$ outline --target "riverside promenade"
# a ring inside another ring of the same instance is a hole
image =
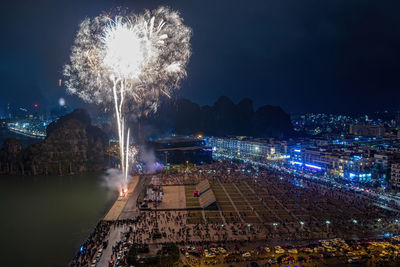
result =
[[[82,245],[73,260],[69,264],[68,266],[87,266],[92,265],[108,267],[113,252],[113,248],[122,238],[122,232],[127,230],[127,227],[120,221],[128,219],[133,220],[140,215],[139,210],[137,207],[137,199],[145,186],[143,183],[149,180],[148,177],[138,176],[134,176],[128,185],[128,191],[125,197],[121,198],[118,198],[110,209],[98,224],[89,237]],[[108,242],[108,246],[104,248],[104,242]]]
[[[139,176],[133,176],[133,178],[128,185],[128,191],[126,196],[122,198],[118,198],[113,205],[104,218],[104,220],[108,220],[109,221],[114,220],[118,220],[119,217],[129,199],[131,198],[134,191],[139,181]]]
[[[128,186],[128,192],[126,196],[122,198],[117,199],[114,204],[104,218],[104,221],[113,221],[130,219],[134,219],[139,215],[139,211],[137,207],[137,200],[141,191],[142,191],[148,178],[140,176],[134,176]],[[99,267],[109,267],[109,262],[112,257],[113,252],[113,248],[122,238],[123,232],[128,230],[127,226],[123,224],[113,223],[113,225],[111,226],[108,234],[104,241],[108,241],[108,246],[104,249],[102,254],[96,266]]]

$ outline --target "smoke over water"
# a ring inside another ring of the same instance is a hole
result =
[[[125,177],[120,170],[112,168],[109,168],[102,177],[102,185],[112,190],[118,191],[125,186]],[[127,182],[129,183],[132,177],[128,175],[128,180]]]

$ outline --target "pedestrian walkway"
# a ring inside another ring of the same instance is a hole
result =
[[[111,258],[113,252],[112,250],[113,246],[115,246],[117,242],[121,240],[122,238],[121,232],[126,231],[127,227],[124,225],[118,226],[120,225],[114,225],[110,230],[109,236],[106,240],[108,241],[108,245],[106,249],[104,249],[101,257],[99,261],[96,266],[97,267],[108,267],[109,265],[109,261]]]
[[[135,188],[139,180],[139,176],[134,176],[130,183],[128,185],[128,192],[126,196],[121,199],[116,200],[114,204],[104,218],[104,220],[117,220],[126,204]]]

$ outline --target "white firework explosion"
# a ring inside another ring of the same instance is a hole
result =
[[[177,12],[165,7],[160,7],[152,11],[146,10],[143,14],[111,17],[107,15],[101,15],[91,19],[87,18],[80,24],[70,56],[70,63],[64,66],[65,83],[69,93],[77,95],[87,102],[105,105],[113,104],[117,122],[121,164],[123,173],[127,180],[130,153],[129,138],[129,130],[125,129],[125,115],[132,113],[140,117],[157,110],[160,100],[164,96],[170,98],[178,87],[180,82],[186,75],[185,69],[191,54],[190,43],[191,29],[183,24],[183,20]]]

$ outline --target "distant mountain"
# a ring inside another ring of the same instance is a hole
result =
[[[252,99],[247,98],[243,99],[237,104],[233,103],[232,100],[225,96],[221,96],[211,107],[207,105],[202,107],[186,99],[179,99],[174,102],[166,103],[161,106],[157,113],[146,119],[142,123],[156,128],[157,132],[168,132],[185,135],[203,133],[204,135],[219,136],[227,136],[231,135],[238,136],[249,136],[266,138],[271,137],[286,139],[293,136],[294,132],[289,115],[283,111],[280,107],[265,105],[254,111]]]

